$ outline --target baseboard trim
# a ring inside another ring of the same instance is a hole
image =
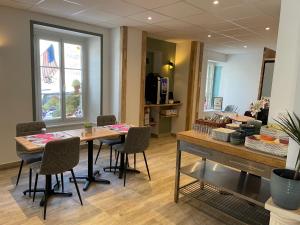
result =
[[[12,162],[3,164],[0,165],[0,170],[11,169],[12,168],[19,167],[21,163],[21,161],[14,161],[16,162]]]

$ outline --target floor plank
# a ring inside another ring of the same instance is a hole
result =
[[[8,169],[0,171],[0,224],[15,225],[31,224],[34,225],[44,224],[77,225],[92,225],[96,224],[123,225],[165,225],[170,224],[175,225],[192,225],[196,224],[207,225],[213,225],[234,224],[215,212],[208,214],[197,207],[197,203],[193,200],[182,197],[177,205],[173,202],[173,194],[175,169],[176,147],[176,141],[174,137],[166,137],[157,139],[151,139],[151,143],[149,148],[146,152],[152,180],[149,182],[142,154],[137,156],[137,167],[141,172],[141,174],[129,174],[125,189],[123,186],[123,180],[118,179],[113,173],[106,173],[102,172],[101,176],[111,181],[111,185],[93,184],[86,193],[82,191],[82,184],[79,184],[83,200],[84,206],[80,205],[75,189],[74,185],[68,182],[69,173],[65,173],[65,191],[69,190],[73,192],[73,197],[69,198],[51,198],[47,210],[47,221],[42,220],[42,209],[38,204],[42,196],[38,194],[35,202],[33,203],[31,198],[22,195],[22,191],[28,187],[28,167],[23,167],[23,173],[18,186],[15,188],[15,184],[18,168]],[[77,175],[87,173],[87,151],[82,149],[80,164],[74,169]],[[108,150],[106,147],[102,152],[95,168],[101,168],[108,165]],[[183,165],[196,161],[197,158],[188,154],[183,154]],[[44,178],[40,177],[38,186],[43,188],[44,182]],[[188,182],[190,178],[186,177],[181,181]],[[96,148],[94,154],[96,155]]]

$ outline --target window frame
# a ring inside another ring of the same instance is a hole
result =
[[[35,116],[38,120],[42,120],[41,107],[41,83],[40,62],[40,58],[39,40],[45,40],[58,42],[59,46],[59,56],[60,60],[59,64],[60,76],[60,82],[61,98],[60,102],[61,106],[61,118],[57,119],[49,120],[44,120],[45,123],[54,125],[61,124],[65,124],[77,122],[82,122],[86,119],[87,113],[87,97],[86,88],[88,77],[87,64],[88,62],[86,57],[87,55],[87,46],[85,38],[60,32],[43,30],[44,29],[34,28],[33,35],[34,63],[35,101]],[[64,53],[64,43],[73,44],[77,44],[82,46],[81,58],[82,84],[82,103],[83,117],[79,118],[66,118],[66,108],[65,101],[66,103],[65,95],[66,97],[65,88],[65,76]]]

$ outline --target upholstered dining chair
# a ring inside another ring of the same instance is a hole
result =
[[[39,152],[31,153],[27,151],[26,150],[23,146],[18,143],[16,145],[16,150],[17,156],[21,159],[21,163],[19,169],[18,175],[16,183],[16,187],[18,185],[20,177],[24,163],[26,164],[30,164],[41,160],[42,158],[43,152]],[[37,134],[41,133],[43,128],[47,128],[44,122],[39,122],[33,121],[35,122],[20,123],[16,125],[16,136],[24,136]],[[29,175],[29,195],[31,195],[31,185],[32,175],[32,171],[30,168]]]
[[[110,164],[108,168],[111,173],[112,171],[112,154],[113,146],[122,142],[121,139],[122,138],[115,138],[111,139],[102,139],[100,140],[100,144],[97,155],[95,161],[95,165],[97,161],[103,144],[105,144],[109,146],[110,148]],[[103,115],[97,117],[97,126],[103,126],[116,124],[116,117],[113,115]]]
[[[143,153],[143,155],[148,175],[150,181],[151,179],[150,174],[146,157],[145,152],[149,145],[150,135],[151,135],[150,128],[151,127],[132,127],[130,128],[129,128],[127,136],[125,142],[121,144],[119,144],[115,146],[117,151],[118,151],[115,166],[115,170],[116,170],[118,162],[119,154],[121,153],[125,154],[124,175],[124,187],[126,183],[126,171],[128,167],[128,155],[133,154],[139,153]]]
[[[41,161],[30,164],[32,170],[36,173],[35,179],[33,200],[34,202],[37,188],[38,175],[45,175],[46,179],[45,185],[44,200],[44,219],[46,219],[47,202],[50,196],[53,195],[68,196],[66,197],[72,196],[72,193],[61,192],[57,192],[52,189],[51,182],[51,176],[57,174],[61,174],[67,171],[70,171],[74,182],[75,186],[81,205],[83,205],[80,193],[74,173],[73,168],[79,163],[80,143],[80,137],[74,137],[65,139],[48,142],[45,146],[44,154]]]

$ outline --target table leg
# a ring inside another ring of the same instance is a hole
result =
[[[180,175],[181,159],[180,142],[181,141],[177,141],[177,148],[176,161],[176,165],[175,182],[174,199],[174,200],[177,204],[179,197],[179,193],[180,179]]]
[[[52,187],[52,176],[50,175],[46,175],[46,181],[44,192],[44,196],[40,202],[40,206],[44,206],[45,202],[45,198],[46,199],[48,200],[50,196],[57,195],[66,197],[70,197],[72,196],[72,192],[59,192],[55,191],[55,187]]]
[[[88,175],[86,176],[76,176],[76,179],[81,180],[85,180],[83,191],[86,191],[89,187],[91,183],[96,182],[94,183],[110,184],[110,182],[111,181],[98,178],[99,177],[95,175],[100,175],[99,171],[95,171],[94,173],[93,166],[93,140],[89,140],[91,141],[87,141],[88,145]],[[70,182],[74,181],[73,180],[72,178],[68,178],[70,179]]]

